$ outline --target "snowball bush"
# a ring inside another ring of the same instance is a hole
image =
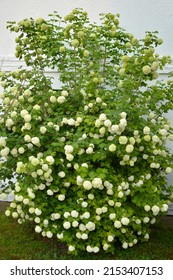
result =
[[[20,33],[16,40],[16,57],[25,61],[27,67],[18,69],[9,73],[1,72],[1,85],[4,89],[0,96],[1,101],[0,129],[1,133],[0,144],[0,172],[1,180],[6,178],[10,179],[16,174],[16,182],[9,181],[8,187],[4,187],[3,193],[13,192],[14,200],[6,212],[7,216],[13,216],[20,224],[28,220],[35,223],[35,231],[50,238],[54,235],[60,240],[67,243],[70,252],[74,253],[80,250],[97,253],[102,249],[106,252],[115,252],[118,239],[122,244],[122,248],[126,249],[141,241],[149,240],[150,226],[156,222],[156,216],[166,214],[172,189],[167,188],[165,175],[173,171],[172,154],[166,146],[167,140],[173,140],[173,130],[168,119],[162,115],[173,108],[173,80],[167,82],[157,81],[150,82],[158,77],[158,70],[170,62],[170,57],[160,57],[155,51],[155,47],[163,42],[153,33],[147,32],[144,39],[138,40],[119,26],[119,15],[107,14],[100,14],[100,23],[90,23],[86,12],[80,9],[75,9],[63,19],[56,12],[47,19],[24,19],[17,24],[13,22],[8,22],[8,29]],[[45,75],[45,67],[57,70],[62,89],[53,88],[52,78]]]

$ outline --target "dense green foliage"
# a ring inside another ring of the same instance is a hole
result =
[[[2,137],[0,141],[1,165],[0,175],[2,179],[11,178],[16,174],[16,183],[9,182],[9,187],[4,189],[5,192],[13,191],[15,198],[6,212],[7,216],[11,215],[20,223],[30,220],[35,222],[35,231],[50,238],[54,235],[59,239],[66,242],[70,251],[74,253],[81,249],[96,253],[102,248],[108,252],[116,252],[115,242],[119,240],[125,249],[141,241],[148,240],[151,224],[155,223],[157,215],[166,214],[171,192],[167,187],[165,174],[173,172],[172,154],[166,146],[167,140],[173,140],[173,130],[168,119],[162,115],[173,108],[172,90],[173,82],[154,81],[158,76],[158,70],[170,62],[170,57],[160,57],[155,51],[155,47],[163,42],[155,34],[148,32],[143,40],[138,40],[119,26],[119,15],[108,14],[100,16],[100,23],[90,23],[86,11],[75,9],[63,19],[55,12],[48,20],[40,19],[25,19],[18,23],[12,22],[8,24],[9,30],[20,33],[16,40],[16,57],[25,61],[27,67],[8,73],[1,72],[1,78],[4,91],[1,95],[2,100],[0,128]],[[61,88],[57,89],[53,88],[53,80],[45,74],[46,67],[57,70]]]

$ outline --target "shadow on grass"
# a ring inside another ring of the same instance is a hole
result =
[[[9,204],[0,202],[0,228],[1,226],[0,235],[0,259],[9,260],[84,260],[153,260],[173,260],[173,216],[161,218],[159,222],[152,228],[150,240],[147,242],[138,244],[133,247],[126,250],[122,249],[119,243],[116,244],[116,254],[106,254],[103,250],[97,254],[90,254],[86,252],[81,252],[77,255],[73,256],[67,252],[67,246],[63,243],[58,242],[56,238],[49,239],[41,236],[41,235],[34,232],[34,226],[30,223],[19,225],[14,219],[6,217],[3,212]]]

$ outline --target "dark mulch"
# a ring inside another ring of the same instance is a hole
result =
[[[10,204],[9,202],[4,201],[0,201],[0,213],[4,212],[6,209]]]

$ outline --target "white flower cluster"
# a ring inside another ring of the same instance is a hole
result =
[[[118,124],[112,124],[112,121],[107,118],[106,114],[102,113],[102,115],[101,113],[98,119],[96,119],[95,123],[95,127],[98,128],[100,128],[99,133],[100,131],[100,137],[103,137],[107,130],[112,134],[115,135],[113,134],[121,135],[121,134],[125,129],[127,125],[127,121],[126,118],[127,114],[124,112],[123,111],[120,115],[121,118]]]
[[[98,253],[101,249],[112,252],[115,240],[120,240],[124,249],[131,247],[139,241],[149,239],[149,227],[156,222],[156,216],[166,213],[168,209],[167,199],[163,199],[164,194],[161,190],[166,181],[164,176],[173,172],[172,158],[169,151],[165,146],[166,140],[173,140],[173,135],[170,122],[156,112],[151,110],[152,95],[148,95],[150,91],[154,93],[154,89],[148,85],[148,89],[144,95],[141,88],[135,94],[135,86],[130,79],[128,68],[139,64],[140,59],[122,53],[120,60],[116,65],[111,65],[112,61],[105,56],[105,63],[109,65],[104,72],[104,77],[92,58],[98,45],[100,39],[102,43],[100,48],[101,54],[108,55],[111,50],[111,44],[117,41],[118,17],[110,14],[106,15],[105,20],[107,28],[103,30],[100,26],[89,25],[89,34],[87,30],[87,25],[68,41],[69,35],[75,32],[73,23],[86,17],[86,14],[76,9],[66,17],[68,24],[62,28],[64,39],[58,49],[57,57],[58,65],[62,64],[60,76],[61,82],[65,81],[67,88],[63,84],[61,91],[51,90],[51,79],[44,77],[42,72],[23,70],[18,70],[6,75],[2,82],[4,93],[0,94],[4,116],[0,121],[4,137],[0,136],[0,168],[4,171],[7,165],[7,171],[14,171],[17,175],[12,192],[14,200],[5,214],[17,219],[18,223],[22,223],[28,220],[35,224],[35,232],[39,233],[48,238],[55,236],[62,241],[67,243],[69,252],[73,252],[83,248],[90,253]],[[147,37],[143,41],[149,45],[144,51],[146,62],[142,67],[140,75],[141,82],[146,81],[151,77],[156,78],[160,62],[154,54]],[[46,21],[40,18],[35,21],[35,28],[46,30]],[[129,35],[129,41],[124,46],[133,50],[132,46],[137,42],[133,35]],[[20,28],[24,27],[33,20],[20,21]],[[38,59],[45,59],[42,50],[38,49]],[[111,72],[118,76],[112,88],[113,81]],[[107,42],[104,34],[109,34],[113,38]],[[73,73],[73,62],[79,58]],[[28,41],[27,28],[24,41]],[[125,104],[123,100],[125,91],[127,95]],[[103,43],[107,49],[106,54],[102,47]],[[125,89],[131,83],[132,90]],[[5,193],[1,192],[0,197],[5,198]],[[136,106],[131,106],[133,102],[132,95]],[[16,85],[10,85],[16,80]],[[71,77],[75,76],[75,83]],[[18,85],[22,81],[22,88]],[[17,49],[21,49],[18,43]],[[69,58],[73,52],[73,58]]]
[[[66,98],[67,96],[68,98],[68,94],[69,95],[67,91],[63,90],[61,93],[61,95],[57,97],[55,95],[51,95],[49,101],[50,99],[50,102],[54,104],[55,103],[63,104],[64,103],[67,101]]]
[[[73,156],[74,149],[72,145],[65,145],[64,147],[66,158],[68,161],[72,161],[74,158],[74,154]]]

